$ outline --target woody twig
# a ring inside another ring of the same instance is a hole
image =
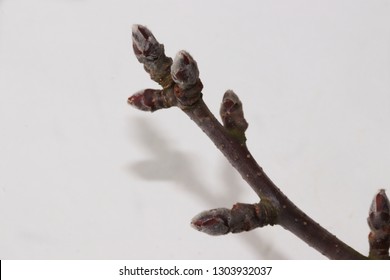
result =
[[[197,64],[190,54],[185,51],[180,51],[173,60],[165,55],[163,45],[158,42],[149,29],[141,25],[134,25],[132,32],[134,52],[139,62],[143,64],[146,71],[154,81],[161,85],[162,89],[146,89],[138,92],[128,99],[129,104],[141,110],[153,112],[160,109],[169,108],[173,106],[178,107],[192,119],[213,142],[256,193],[260,201],[253,204],[236,203],[232,209],[221,208],[205,211],[194,217],[191,223],[194,228],[202,232],[212,235],[219,235],[242,232],[269,225],[279,225],[296,235],[309,245],[331,259],[363,259],[367,258],[340,240],[321,226],[302,211],[284,195],[280,189],[273,183],[253,157],[246,146],[246,138],[245,134],[248,124],[244,117],[242,104],[239,98],[233,91],[229,90],[223,96],[220,112],[222,125],[210,111],[202,99],[202,92],[203,85],[199,77],[199,72]],[[370,214],[373,218],[369,221],[371,229],[375,229],[371,235],[372,240],[383,239],[382,231],[387,231],[386,244],[390,242],[388,235],[388,228],[379,223],[381,234],[377,230],[378,220],[377,216],[384,211],[389,216],[389,206],[383,207],[383,191],[381,195]],[[369,258],[379,258],[385,254],[372,248]],[[381,245],[381,250],[387,249],[387,257],[389,248]],[[371,248],[378,247],[372,244]]]

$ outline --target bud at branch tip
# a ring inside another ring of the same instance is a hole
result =
[[[133,25],[132,29],[133,49],[135,54],[137,58],[140,62],[144,62],[145,60],[152,61],[158,59],[163,52],[163,47],[158,42],[151,32],[147,27],[140,25]]]

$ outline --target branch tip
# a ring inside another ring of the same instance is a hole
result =
[[[164,50],[161,44],[158,43],[158,42],[150,30],[145,26],[136,24],[132,26],[133,49],[137,58],[140,62],[149,61],[154,61],[160,57]]]

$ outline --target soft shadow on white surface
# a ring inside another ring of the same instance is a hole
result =
[[[216,176],[226,191],[217,195],[211,191],[212,186],[207,186],[202,178],[202,174],[197,173],[195,165],[197,164],[196,158],[174,149],[174,143],[169,143],[158,129],[149,122],[140,118],[131,121],[134,125],[132,129],[138,144],[143,146],[146,153],[151,155],[149,159],[130,163],[130,172],[144,180],[157,181],[170,181],[175,183],[192,197],[202,200],[208,205],[215,205],[214,208],[219,207],[231,208],[233,205],[220,206],[222,201],[240,202],[237,199],[242,184],[247,185],[237,179],[237,176],[233,176],[234,172],[233,167],[228,164],[223,164],[222,172],[215,169]],[[257,236],[253,234],[244,236],[242,235],[242,241],[248,250],[252,250],[254,255],[258,255],[258,258],[273,259],[284,259],[283,254],[279,252],[261,238],[261,229],[256,230],[260,232]],[[154,192],[164,192],[164,188],[154,188]],[[194,147],[201,153],[202,153],[202,147]],[[215,166],[209,166],[208,168],[218,169],[221,167]],[[208,238],[224,238],[224,236],[218,237],[210,237]],[[176,207],[168,204],[166,207]]]
[[[203,176],[196,167],[197,162],[196,155],[192,156],[185,153],[174,148],[174,143],[170,143],[163,137],[163,133],[155,126],[151,122],[147,122],[143,119],[131,120],[137,125],[132,128],[135,136],[139,146],[142,145],[146,153],[150,155],[150,159],[131,163],[131,172],[135,175],[140,176],[143,180],[160,181],[168,181],[176,183],[179,187],[187,192],[191,195],[203,200],[208,204],[213,205],[219,205],[221,199],[233,201],[237,198],[237,192],[229,179],[231,172],[229,174],[225,173],[228,177],[226,179],[220,176],[222,180],[221,185],[227,185],[224,197],[218,197],[210,191],[214,186],[207,186]],[[195,147],[194,143],[194,148],[202,155],[202,147]],[[216,169],[218,167],[211,166],[207,167]],[[220,175],[217,169],[215,174]],[[183,118],[187,116],[183,115]]]

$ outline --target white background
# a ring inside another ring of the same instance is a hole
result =
[[[324,259],[321,255],[290,233],[277,226],[240,234],[212,237],[193,230],[189,224],[192,217],[203,210],[219,207],[230,207],[236,202],[257,203],[256,196],[204,134],[179,110],[175,108],[150,114],[130,108],[126,102],[129,95],[143,88],[156,87],[132,54],[130,25],[137,23],[147,25],[172,57],[178,50],[187,49],[197,61],[204,86],[204,99],[217,114],[224,90],[233,89],[241,98],[249,124],[247,144],[268,175],[301,208],[326,228],[363,254],[368,251],[366,218],[371,199],[379,188],[390,188],[390,94],[390,1],[288,1],[184,1],[0,0],[0,259]]]

